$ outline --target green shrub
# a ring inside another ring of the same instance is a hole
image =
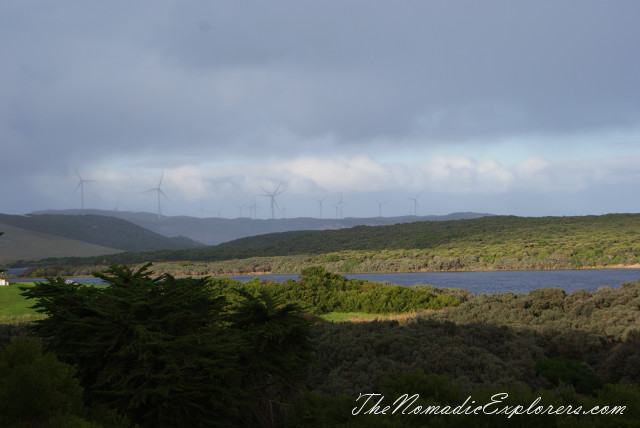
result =
[[[42,347],[32,340],[15,340],[10,344],[5,346],[0,352],[0,426],[53,426],[84,427],[95,426],[79,416],[84,412],[82,400],[82,389],[78,380],[74,377],[75,369],[71,366],[58,360],[53,353],[43,353]]]
[[[577,392],[585,394],[594,394],[595,390],[601,387],[602,383],[596,376],[584,363],[559,357],[552,358],[535,361],[535,371],[541,376],[549,380],[555,387],[561,383],[573,386]]]

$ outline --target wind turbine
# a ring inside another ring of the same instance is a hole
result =
[[[340,199],[336,205],[337,210],[339,210],[340,218],[341,219],[343,219],[343,205],[347,205],[343,200],[342,192],[341,191],[340,198]]]
[[[234,203],[234,205],[238,208],[239,212],[238,218],[242,218],[242,210],[246,207],[248,207],[248,205],[239,205]]]
[[[414,202],[414,216],[417,216],[417,213],[418,199],[421,193],[420,191],[415,197],[416,198],[411,198],[407,197],[406,199],[413,200]]]
[[[80,187],[81,197],[81,209],[84,210],[84,183],[89,182],[94,182],[97,180],[86,180],[82,178],[77,169],[75,171],[79,179],[78,185],[77,186],[75,190],[76,192]]]
[[[281,209],[282,217],[283,219],[286,218],[286,212],[290,210],[284,206]]]
[[[200,207],[201,208],[197,210],[196,213],[200,214],[200,217],[203,218],[205,213],[209,212],[203,208],[203,204],[201,201]]]
[[[281,184],[277,184],[279,185],[271,192],[268,192],[266,189],[262,188],[262,190],[266,193],[260,196],[266,196],[270,197],[271,201],[271,211],[272,219],[276,218],[275,217],[275,207],[277,206],[277,202],[275,201],[275,197],[283,193],[283,192],[287,190],[285,189],[280,190]]]
[[[158,219],[161,219],[161,200],[160,195],[164,196],[168,201],[169,199],[166,195],[161,189],[161,183],[163,178],[164,170],[162,173],[157,187],[149,189],[144,192],[148,192],[155,191],[157,192],[158,214]]]
[[[318,199],[314,198],[314,200],[318,202],[319,206],[319,218],[322,219],[323,215],[322,205],[323,201],[327,198],[326,197],[325,195],[322,199]]]
[[[250,217],[254,219],[255,221],[258,208],[256,201],[256,196],[254,195],[251,200],[251,201],[248,206],[250,214]]]
[[[389,201],[384,201],[382,202],[378,201],[379,209],[379,217],[382,217],[382,205],[386,204]]]

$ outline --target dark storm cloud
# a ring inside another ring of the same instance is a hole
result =
[[[636,3],[618,3],[615,8],[592,2],[546,3],[474,2],[405,2],[393,5],[377,2],[355,2],[323,4],[302,2],[280,3],[266,11],[238,3],[203,11],[181,10],[165,34],[172,36],[163,45],[165,55],[186,67],[192,66],[211,72],[230,69],[253,70],[277,91],[252,94],[249,99],[272,120],[305,137],[330,132],[350,140],[365,140],[381,136],[402,136],[412,132],[429,134],[432,139],[475,138],[517,132],[574,132],[592,128],[637,125],[639,87],[633,78],[640,70],[638,56],[634,54],[639,39],[633,12],[639,12]],[[188,22],[206,22],[207,32]]]
[[[43,198],[53,206],[56,193],[45,186],[70,185],[75,179],[75,170],[109,169],[158,171],[164,168],[199,165],[208,162],[257,162],[312,156],[367,154],[378,160],[401,150],[486,147],[515,138],[545,138],[539,157],[555,152],[554,139],[616,132],[636,146],[640,127],[640,58],[639,2],[627,1],[512,2],[508,1],[348,1],[322,2],[283,0],[268,2],[70,1],[0,1],[0,135],[5,169],[13,181],[0,187],[2,193],[14,192],[16,201]],[[596,154],[621,155],[609,142],[588,141]],[[486,165],[479,159],[472,167]]]
[[[4,84],[4,126],[31,149],[49,144],[81,153],[88,143],[97,152],[151,147],[168,149],[179,146],[195,149],[217,148],[223,154],[233,146],[262,145],[289,150],[294,141],[298,151],[313,151],[304,141],[329,135],[342,142],[369,144],[370,140],[421,137],[423,142],[479,140],[531,133],[567,133],[638,125],[640,58],[635,52],[640,39],[635,20],[640,9],[636,2],[617,2],[615,6],[594,2],[408,2],[396,3],[357,1],[327,3],[280,1],[261,6],[242,2],[170,2],[126,3],[73,2],[51,3],[42,9],[29,2],[4,5],[3,39],[14,41],[2,50],[10,65]]]

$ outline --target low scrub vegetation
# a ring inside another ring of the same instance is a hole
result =
[[[640,359],[640,281],[613,288],[567,294],[560,289],[537,289],[526,295],[505,294],[472,296],[455,290],[447,292],[429,287],[402,287],[346,279],[317,265],[304,270],[299,281],[265,283],[255,280],[243,284],[229,279],[177,279],[171,275],[151,276],[148,265],[137,269],[116,265],[100,276],[111,285],[104,287],[88,287],[53,279],[22,290],[44,319],[0,328],[0,397],[11,396],[11,411],[1,415],[6,426],[168,427],[173,426],[470,426],[499,427],[512,422],[520,426],[560,427],[634,426],[640,418]],[[624,415],[518,415],[511,419],[494,415],[353,415],[359,394],[378,392],[394,399],[405,393],[420,395],[416,405],[458,406],[471,396],[476,403],[488,403],[496,393],[508,394],[507,405],[528,405],[539,398],[544,406],[625,406]],[[367,322],[327,322],[315,316],[347,312],[379,313]],[[49,374],[46,378],[29,383],[17,384],[40,370]],[[38,389],[38,401],[30,400],[29,384]],[[385,318],[384,312],[404,312],[405,316]],[[26,402],[35,408],[32,413],[21,412]],[[13,371],[23,375],[1,377]]]

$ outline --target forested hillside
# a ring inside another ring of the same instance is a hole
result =
[[[375,227],[362,226],[341,230],[276,233],[238,240],[212,247],[205,247],[188,250],[119,254],[101,258],[69,259],[51,260],[50,265],[89,265],[123,263],[141,263],[149,261],[182,261],[180,265],[166,268],[171,274],[201,275],[209,273],[249,273],[254,272],[299,273],[305,266],[321,264],[331,271],[352,272],[478,270],[497,269],[558,269],[637,264],[640,256],[640,214],[611,214],[600,216],[526,218],[507,216],[494,216],[468,220],[421,222]]]

